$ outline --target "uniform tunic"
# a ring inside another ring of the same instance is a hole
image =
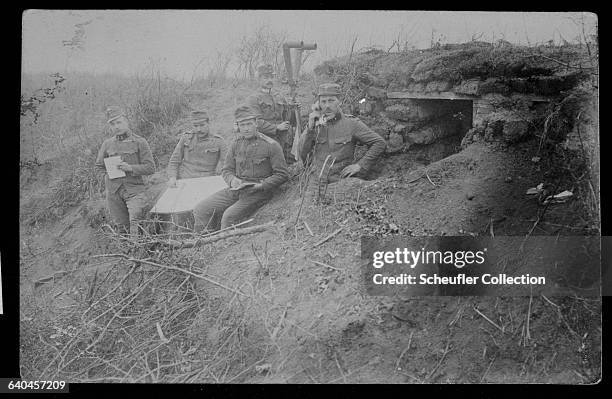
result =
[[[126,138],[121,140],[116,137],[112,137],[104,141],[98,153],[95,166],[101,171],[105,171],[104,158],[115,156],[120,156],[122,160],[132,166],[133,172],[127,172],[125,177],[111,179],[105,174],[105,181],[107,205],[111,216],[115,223],[125,227],[129,226],[130,234],[138,234],[138,227],[136,221],[141,218],[146,202],[144,195],[145,187],[142,176],[153,174],[155,169],[152,153],[148,143],[144,138],[133,133],[129,132]]]
[[[216,175],[220,174],[226,150],[226,146],[222,137],[215,134],[209,134],[205,136],[201,136],[195,133],[188,132],[182,135],[170,158],[167,171],[169,177],[179,179],[203,177]]]
[[[102,171],[106,171],[104,163],[104,158],[119,155],[123,161],[131,165],[134,171],[126,173],[125,177],[113,179],[109,179],[107,174],[105,177],[105,182],[107,191],[115,192],[123,185],[128,193],[135,194],[142,192],[145,188],[142,176],[155,173],[155,166],[151,150],[147,141],[142,137],[130,132],[124,140],[120,140],[116,137],[109,138],[104,141],[98,153],[96,164],[97,168]]]
[[[372,166],[376,160],[385,150],[386,144],[383,138],[373,131],[357,118],[339,113],[332,119],[328,120],[325,126],[321,126],[311,130],[307,126],[300,138],[300,157],[304,162],[310,153],[315,170],[318,174],[327,156],[331,155],[327,165],[329,165],[334,157],[335,161],[329,175],[330,181],[338,181],[340,172],[347,166],[354,163],[354,153],[356,144],[360,143],[369,147],[365,155],[357,162],[361,167],[363,172],[367,172]],[[319,131],[317,136],[317,128]]]
[[[247,139],[237,139],[233,141],[229,149],[222,171],[222,175],[225,181],[230,185],[233,178],[237,177],[243,180],[253,182],[261,182],[263,186],[264,191],[269,191],[283,184],[289,177],[287,166],[282,154],[280,147],[277,143],[259,132],[256,137]]]
[[[258,131],[277,140],[278,142],[278,137],[279,131],[276,130],[276,126],[282,122],[288,120],[289,114],[289,110],[286,99],[280,94],[273,92],[266,93],[259,91],[247,97],[246,103],[260,115],[258,121]]]

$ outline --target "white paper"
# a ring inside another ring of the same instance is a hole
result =
[[[199,202],[209,197],[213,194],[227,187],[227,185],[221,176],[206,177],[177,180],[177,187],[168,187],[151,210],[152,213],[167,214],[178,213],[192,210]]]
[[[126,176],[126,173],[118,168],[118,166],[122,161],[121,156],[114,156],[110,157],[104,158],[104,161],[107,173],[110,179],[114,179]]]

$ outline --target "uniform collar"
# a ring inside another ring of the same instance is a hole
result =
[[[210,132],[204,134],[200,134],[196,132],[192,132],[192,136],[194,136],[200,139],[204,139],[209,137],[210,136]]]
[[[327,118],[327,123],[331,122],[333,123],[337,121],[342,119],[344,116],[341,110],[339,110],[334,116],[328,119]]]
[[[252,142],[259,138],[260,138],[261,133],[259,132],[257,132],[257,134],[253,136],[248,137],[238,136],[238,140],[249,142]]]
[[[119,135],[115,135],[114,138],[115,141],[127,141],[131,139],[132,138],[132,134],[130,130],[128,130],[124,133]]]

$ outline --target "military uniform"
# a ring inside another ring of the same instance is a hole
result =
[[[277,130],[276,126],[284,121],[291,121],[292,116],[286,98],[273,90],[263,92],[261,88],[259,91],[247,97],[246,104],[258,113],[258,131],[274,139],[280,144],[286,159],[290,154],[289,142],[291,127],[287,130],[281,131]],[[257,68],[259,74],[267,73],[272,74],[273,70],[272,65],[262,65]]]
[[[174,177],[178,179],[193,178],[211,176],[220,174],[226,150],[226,146],[222,137],[215,134],[209,134],[204,136],[191,132],[187,132],[182,135],[170,158],[167,171],[169,177]]]
[[[107,205],[112,219],[115,223],[124,227],[129,227],[130,234],[138,234],[138,226],[137,221],[142,218],[142,214],[146,205],[145,186],[142,176],[153,174],[155,169],[152,153],[147,141],[142,137],[130,132],[121,135],[112,137],[104,141],[98,153],[96,165],[99,170],[105,171],[104,158],[118,155],[125,162],[132,166],[133,172],[127,172],[125,177],[110,179],[105,173],[105,181]]]
[[[221,136],[214,134],[207,133],[203,134],[195,131],[188,131],[182,135],[170,158],[167,171],[169,178],[181,179],[211,176],[220,174],[226,150],[225,142]],[[191,121],[194,125],[196,130],[198,124],[208,124],[209,120],[208,113],[204,110],[196,110],[191,113]]]
[[[279,144],[268,137],[258,132],[255,137],[234,139],[229,148],[222,171],[222,177],[231,188],[233,179],[238,178],[245,182],[262,183],[262,190],[245,189],[237,191],[232,190],[228,187],[216,193],[196,206],[194,210],[195,225],[194,230],[199,231],[206,229],[215,231],[218,227],[218,220],[221,216],[221,228],[225,228],[239,222],[257,209],[270,199],[276,188],[289,179],[288,169]],[[237,118],[246,116],[255,117],[254,111],[242,106],[236,112]]]
[[[354,153],[356,144],[360,143],[369,147],[365,155],[357,162],[361,167],[360,176],[368,171],[376,160],[385,150],[386,144],[383,138],[373,131],[357,118],[344,114],[340,111],[332,118],[327,120],[326,124],[311,129],[307,126],[300,138],[300,157],[305,162],[309,153],[317,174],[321,169],[327,156],[331,155],[327,165],[331,165],[331,160],[335,160],[329,174],[329,182],[340,180],[340,173],[345,167],[354,163]],[[321,85],[318,95],[335,95],[340,94],[336,85]]]

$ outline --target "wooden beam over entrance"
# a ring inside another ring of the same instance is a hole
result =
[[[483,99],[482,96],[462,94],[451,92],[429,92],[429,93],[405,91],[399,91],[395,92],[387,92],[387,98],[392,99],[427,99],[434,100],[438,99],[445,100],[474,100]],[[510,96],[502,96],[508,98],[519,97],[528,101],[537,102],[551,102],[550,98],[546,97],[526,94],[515,93]]]
[[[430,93],[416,92],[402,91],[400,92],[387,92],[387,97],[390,99],[434,99],[457,100],[473,100],[479,97],[472,95],[459,94],[452,92],[434,92]]]

